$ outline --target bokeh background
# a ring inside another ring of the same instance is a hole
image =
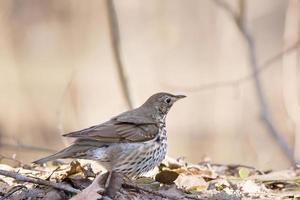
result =
[[[111,19],[110,0],[91,0],[87,1],[75,0],[0,0],[0,155],[9,156],[28,163],[63,147],[70,142],[62,138],[61,134],[98,124],[123,111],[140,105],[152,94],[161,91],[185,94],[189,97],[177,103],[170,112],[167,121],[169,139],[168,154],[173,157],[183,157],[192,162],[207,160],[218,163],[246,164],[263,169],[278,169],[291,166],[291,158],[300,159],[300,150],[299,59],[297,47],[292,46],[299,41],[300,2],[296,0],[232,0],[224,1],[202,0],[155,0],[149,1],[131,0],[127,1],[115,0],[114,5],[119,25],[119,32],[115,29]],[[120,34],[120,44],[121,70],[116,60],[113,38],[115,31]],[[254,49],[249,48],[249,44],[236,21],[241,20],[253,38]],[[256,74],[248,56],[251,51],[255,53],[258,69]],[[290,149],[284,151],[285,142]],[[275,130],[271,131],[269,121]],[[278,133],[280,137],[276,139],[274,134]]]

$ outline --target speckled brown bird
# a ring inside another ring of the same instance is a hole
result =
[[[144,104],[137,108],[123,113],[99,125],[93,126],[89,128],[66,134],[63,136],[76,138],[73,144],[53,155],[34,161],[38,164],[57,159],[68,158],[89,159],[97,161],[104,166],[110,171],[121,173],[129,177],[136,177],[144,173],[149,171],[159,164],[165,158],[167,147],[167,134],[165,120],[167,114],[174,102],[185,97],[184,95],[175,95],[168,93],[158,93],[151,96]]]

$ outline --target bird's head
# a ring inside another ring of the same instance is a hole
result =
[[[174,95],[169,93],[161,92],[162,93],[157,93],[148,98],[146,102],[142,105],[145,106],[149,106],[153,108],[159,112],[160,113],[166,115],[174,103],[174,102],[179,101],[177,100],[187,97],[184,95]]]

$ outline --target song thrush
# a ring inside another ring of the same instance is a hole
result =
[[[167,146],[167,134],[165,120],[167,114],[173,103],[186,96],[182,95],[174,95],[167,93],[158,93],[151,96],[144,104],[137,108],[123,113],[99,125],[93,126],[89,128],[66,134],[63,136],[76,138],[73,144],[53,155],[41,159],[33,162],[39,164],[56,159],[67,158],[89,159],[99,161],[107,170],[120,173],[130,177],[136,177],[152,169],[156,166],[165,158]]]

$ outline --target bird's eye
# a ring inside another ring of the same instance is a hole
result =
[[[169,104],[171,102],[171,98],[167,98],[166,97],[165,102]]]

